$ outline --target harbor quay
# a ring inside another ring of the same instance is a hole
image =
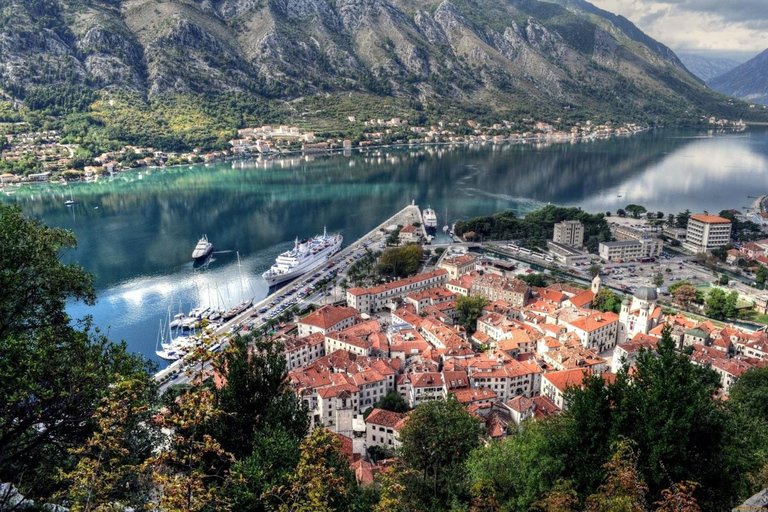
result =
[[[267,323],[272,304],[280,297],[290,295],[292,289],[305,287],[310,284],[308,280],[321,280],[328,277],[341,278],[346,274],[347,267],[329,267],[329,261],[343,261],[361,251],[370,245],[381,248],[387,236],[386,230],[393,226],[420,225],[420,231],[424,233],[422,214],[420,208],[412,201],[411,203],[328,259],[307,270],[303,275],[296,279],[282,284],[272,289],[268,295],[229,320],[214,327],[211,334],[222,341],[219,349],[224,348],[228,341],[228,336],[238,333],[248,324],[255,329]],[[161,391],[172,385],[187,383],[189,379],[185,372],[188,368],[188,363],[183,356],[154,375],[155,380],[161,383]],[[326,296],[324,290],[317,290],[300,299],[296,296],[295,308],[312,304],[322,304]],[[257,311],[265,311],[258,315]]]

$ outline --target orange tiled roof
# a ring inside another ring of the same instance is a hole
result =
[[[717,223],[726,223],[730,224],[731,222],[730,220],[717,216],[713,215],[699,214],[690,215],[690,219],[696,220],[701,222],[710,224]]]
[[[576,369],[565,370],[546,373],[543,377],[559,390],[563,392],[569,387],[578,387],[582,385],[584,378],[588,376],[592,373],[589,369],[578,368]]]
[[[587,317],[583,317],[570,322],[570,325],[586,332],[591,332],[615,322],[618,322],[619,316],[612,312],[598,312]]]
[[[358,314],[357,310],[349,307],[328,305],[323,307],[303,318],[299,323],[314,326],[325,330],[330,328],[345,320]]]
[[[374,408],[365,420],[365,424],[374,424],[383,426],[393,428],[406,416],[405,414]]]

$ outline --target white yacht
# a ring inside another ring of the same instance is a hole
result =
[[[424,225],[427,231],[432,231],[436,230],[437,226],[437,219],[435,211],[430,208],[428,208],[422,212],[423,222],[424,220]]]
[[[197,244],[192,254],[192,258],[195,260],[199,260],[205,258],[211,253],[213,249],[213,245],[208,240],[206,235],[203,235]]]
[[[329,235],[324,229],[324,233],[313,238],[300,241],[296,239],[294,248],[279,255],[270,269],[261,275],[270,287],[289,280],[299,277],[319,264],[325,261],[340,250],[343,239],[341,234]]]

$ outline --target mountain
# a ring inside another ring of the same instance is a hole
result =
[[[0,0],[0,86],[9,99],[22,100],[29,108],[55,114],[85,113],[100,126],[126,138],[154,130],[193,130],[200,126],[225,128],[257,120],[291,120],[321,129],[341,129],[348,115],[471,116],[481,119],[528,116],[583,120],[592,116],[649,122],[695,119],[702,114],[741,117],[745,114],[702,85],[669,48],[647,36],[629,21],[580,0],[166,0]],[[206,125],[206,120],[227,114],[226,121]]]
[[[716,91],[748,101],[768,105],[768,49],[752,59],[730,71],[707,82],[710,87]]]
[[[733,59],[708,57],[696,54],[682,53],[677,54],[686,68],[699,78],[705,81],[715,78],[739,66],[741,63]]]

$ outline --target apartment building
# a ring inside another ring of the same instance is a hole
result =
[[[573,247],[582,247],[584,239],[584,226],[580,221],[570,220],[559,222],[554,225],[553,241],[562,244]]]
[[[448,279],[448,272],[444,269],[438,269],[433,271],[371,288],[354,288],[347,291],[346,297],[348,306],[356,309],[361,313],[369,314],[393,307],[405,296],[414,292],[444,285]]]
[[[704,252],[727,245],[730,241],[732,225],[730,220],[717,216],[705,214],[697,214],[690,217],[688,223],[686,233],[686,240],[683,247],[695,253]]]

